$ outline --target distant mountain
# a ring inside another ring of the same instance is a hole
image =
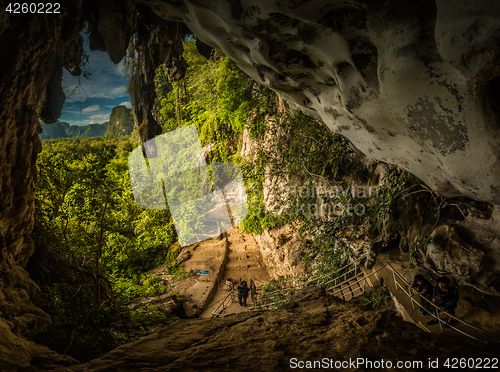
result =
[[[65,122],[57,121],[56,123],[50,124],[46,124],[41,121],[41,125],[43,132],[39,136],[40,139],[63,138],[86,137],[93,137],[104,136],[105,133],[108,126],[108,122],[101,124],[92,124],[81,126],[71,125]]]
[[[134,128],[134,123],[133,110],[121,105],[112,109],[109,121],[102,124],[90,124],[81,126],[71,125],[65,122],[58,121],[52,124],[46,124],[40,121],[43,131],[39,136],[40,139],[63,138],[88,137],[94,137],[103,136],[118,139],[131,134]]]
[[[131,134],[134,128],[134,123],[133,110],[121,105],[113,108],[109,120],[109,124],[104,136],[118,139],[124,136],[127,136]]]
[[[69,127],[66,131],[69,137],[95,137],[104,136],[106,129],[108,126],[108,122],[101,124],[91,124],[84,126],[77,126],[73,125]]]
[[[46,124],[41,122],[42,129],[43,131],[39,136],[40,139],[61,138],[65,138],[69,137],[67,133],[66,134],[66,129],[70,127],[71,126],[67,123],[58,121],[52,124]]]

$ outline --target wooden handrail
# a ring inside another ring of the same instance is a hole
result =
[[[228,307],[224,306],[226,301],[230,296],[234,294],[234,289],[232,289],[228,294],[222,301],[216,309],[212,312],[212,316],[221,316],[223,312],[223,311]],[[222,311],[219,313],[217,312],[221,306],[223,307]]]
[[[363,255],[362,255],[355,260],[331,273],[321,276],[310,279],[300,285],[298,285],[286,288],[278,289],[270,292],[266,292],[262,297],[273,294],[273,293],[287,291],[285,290],[299,289],[303,286],[309,284],[309,283],[317,281],[323,278],[331,276],[339,272],[349,266],[361,260],[367,256]],[[330,282],[328,282],[324,284],[328,284]],[[355,270],[353,269],[348,272]]]

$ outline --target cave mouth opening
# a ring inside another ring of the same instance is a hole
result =
[[[130,56],[130,48],[118,64],[113,62],[106,51],[101,48],[92,48],[90,35],[84,28],[80,33],[82,44],[82,56],[79,62],[79,75],[64,66],[61,83],[62,92],[65,98],[62,106],[61,113],[55,124],[64,126],[64,131],[68,132],[70,138],[75,131],[73,127],[93,125],[103,125],[109,121],[112,108],[120,106],[131,108],[131,98],[127,90],[133,70],[134,56]],[[51,133],[56,129],[51,129],[46,124],[43,117],[40,117],[44,131],[41,136],[45,140],[45,131],[49,129],[47,134]],[[56,108],[49,107],[49,111]]]

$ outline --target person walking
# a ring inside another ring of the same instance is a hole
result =
[[[421,306],[419,310],[423,316],[430,314],[432,312],[430,308],[431,306],[428,301],[432,301],[433,295],[433,291],[434,287],[432,285],[429,281],[425,279],[423,275],[416,274],[413,282],[410,287],[415,289],[417,293],[416,294],[420,295],[420,302]],[[410,296],[411,297],[415,294],[411,293]]]
[[[238,291],[238,298],[240,306],[242,306],[246,307],[246,301],[250,290],[247,285],[246,281],[242,281],[241,285],[237,287]]]
[[[437,281],[438,285],[434,287],[433,294],[433,300],[434,304],[439,307],[434,309],[434,312],[437,318],[439,312],[447,312],[448,314],[455,315],[455,311],[459,298],[459,294],[458,289],[449,285],[451,280],[447,277],[440,277]],[[426,324],[429,325],[438,324],[438,319],[433,319]],[[452,319],[450,315],[444,327],[448,328]]]

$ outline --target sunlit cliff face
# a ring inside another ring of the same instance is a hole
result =
[[[417,1],[249,1],[177,1],[174,5],[158,0],[141,0],[163,18],[185,22],[202,41],[223,51],[254,79],[278,92],[309,114],[320,118],[333,130],[345,136],[368,157],[395,164],[415,174],[435,190],[447,196],[462,195],[500,205],[499,139],[500,77],[500,2],[489,1],[469,3],[459,0]]]

